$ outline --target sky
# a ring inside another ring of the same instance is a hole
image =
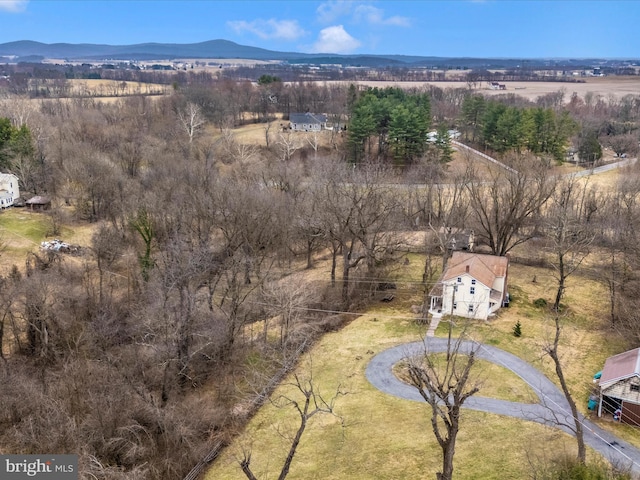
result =
[[[240,44],[287,52],[357,54],[386,54],[453,57],[563,58],[640,58],[640,0],[447,0],[379,1],[337,0],[323,1],[301,0],[280,1],[258,0],[229,1],[223,0],[0,0],[0,43],[22,40],[32,40],[48,43],[94,43],[120,45],[151,42],[166,43],[193,43],[217,39],[229,40]]]

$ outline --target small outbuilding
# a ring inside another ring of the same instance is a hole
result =
[[[605,363],[599,382],[600,395],[598,409],[598,416],[602,416],[603,412],[611,414],[621,422],[640,427],[640,347],[608,358]]]
[[[49,210],[51,207],[51,201],[50,197],[37,195],[26,200],[25,204],[30,210],[35,211],[40,211]]]

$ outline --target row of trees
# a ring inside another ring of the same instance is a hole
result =
[[[564,160],[569,139],[577,132],[578,126],[566,111],[559,113],[550,108],[521,108],[486,99],[480,95],[473,95],[466,98],[462,107],[462,116],[465,126],[465,133],[471,141],[476,142],[496,152],[502,153],[513,150],[518,152],[527,151],[537,155],[547,155],[559,161]]]
[[[357,99],[352,108],[349,130],[349,141],[352,159],[357,162],[363,158],[365,154],[371,159],[374,148],[370,138],[377,135],[376,156],[383,159],[390,155],[397,163],[409,163],[421,157],[426,149],[426,136],[429,130],[431,117],[430,98],[428,94],[416,92],[408,93],[402,89],[389,87],[385,89],[371,88]]]

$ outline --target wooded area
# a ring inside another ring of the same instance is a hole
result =
[[[241,429],[250,413],[240,407],[305,344],[348,321],[348,314],[375,300],[389,287],[389,274],[411,250],[447,257],[451,232],[474,230],[481,248],[501,256],[534,237],[544,246],[539,253],[558,274],[557,308],[561,302],[566,279],[590,254],[587,272],[595,273],[608,289],[611,328],[624,331],[633,347],[640,343],[637,290],[640,284],[637,230],[640,226],[640,170],[632,166],[614,188],[579,186],[555,175],[552,168],[587,137],[619,154],[637,155],[640,120],[640,96],[617,99],[548,96],[531,103],[510,93],[487,100],[468,89],[358,90],[355,86],[221,80],[176,87],[169,96],[133,96],[108,104],[88,98],[35,100],[5,93],[0,102],[0,170],[18,175],[22,193],[50,195],[54,207],[45,214],[52,224],[94,224],[94,234],[83,258],[72,258],[56,252],[32,251],[25,264],[11,265],[11,257],[3,253],[0,295],[0,335],[3,387],[0,391],[0,447],[14,453],[61,452],[80,453],[81,477],[104,479],[179,479],[189,472],[216,439],[228,440]],[[452,170],[447,128],[459,128],[467,142],[496,156],[512,169],[489,167],[461,151],[455,154],[460,168]],[[288,130],[287,116],[293,112],[323,112],[340,128],[316,135]],[[260,143],[239,142],[235,129],[248,123],[260,129]],[[426,251],[408,242],[408,233],[436,234]],[[320,261],[331,264],[326,278],[304,276]],[[440,141],[431,146],[425,139],[430,129],[439,129]],[[594,147],[579,158],[594,164]],[[434,279],[425,274],[425,290]]]

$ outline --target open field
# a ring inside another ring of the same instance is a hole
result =
[[[594,96],[601,95],[605,100],[612,96],[619,99],[629,94],[640,95],[640,77],[588,77],[579,79],[585,83],[559,82],[500,82],[506,84],[507,90],[490,90],[485,81],[476,91],[490,96],[510,93],[519,95],[533,101],[539,96],[562,90],[566,91],[564,101],[568,102],[573,92],[577,93],[583,100],[587,92],[592,92]],[[451,88],[468,88],[467,82],[458,81],[446,82],[392,82],[370,81],[359,81],[354,83],[374,87],[383,87],[393,86],[405,88],[416,87],[421,87],[425,85],[433,85],[444,89]]]
[[[137,82],[96,79],[72,79],[67,81],[71,87],[70,90],[71,95],[80,96],[108,96],[112,97],[128,95],[153,95],[164,94],[168,92],[170,87],[166,85]]]

